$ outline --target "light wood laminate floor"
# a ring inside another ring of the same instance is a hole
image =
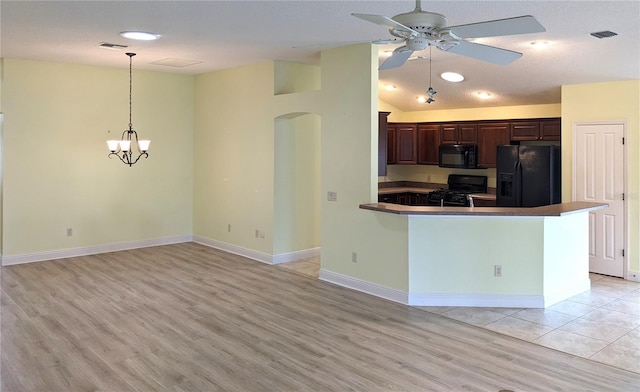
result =
[[[545,309],[456,307],[447,306],[439,307],[416,307],[424,310],[473,325],[565,352],[638,373],[640,373],[640,283],[597,274],[590,274],[591,289]],[[314,257],[279,265],[279,267],[289,269],[313,278],[319,278],[320,258]]]
[[[179,244],[1,268],[1,383],[3,392],[112,391],[405,391],[639,391],[640,375],[456,321],[436,314],[398,304],[316,280],[287,269],[270,266],[193,243]]]

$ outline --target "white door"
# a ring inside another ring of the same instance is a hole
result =
[[[619,122],[610,123],[582,123],[574,124],[574,158],[573,167],[574,173],[573,180],[574,200],[581,201],[609,203],[608,208],[591,212],[589,216],[590,226],[589,264],[591,272],[620,277],[624,276],[625,215],[624,198],[624,124]]]

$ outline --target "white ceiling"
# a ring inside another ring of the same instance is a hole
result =
[[[18,58],[121,67],[129,67],[125,51],[137,52],[133,68],[195,74],[271,60],[284,60],[319,64],[319,49],[390,37],[386,29],[351,16],[353,12],[391,16],[413,10],[415,1],[151,1],[15,1],[1,0],[0,5],[1,57]],[[640,1],[425,1],[422,10],[444,14],[450,26],[531,14],[548,30],[544,33],[484,39],[478,42],[525,53],[523,57],[506,66],[499,66],[432,49],[432,85],[438,92],[435,103],[428,105],[415,100],[429,88],[429,63],[427,59],[410,60],[403,67],[379,72],[380,83],[392,83],[398,87],[394,92],[380,89],[380,98],[405,111],[514,105],[560,103],[560,85],[636,79],[640,79]],[[124,30],[141,30],[162,34],[161,40],[150,42],[130,41],[118,35]],[[196,65],[180,68],[150,64],[168,58],[201,61]],[[456,71],[467,77],[462,83],[453,84],[440,79],[438,75],[445,71]],[[100,42],[130,45],[127,50],[117,51],[98,48]],[[619,36],[602,39],[591,37],[590,33],[604,30],[616,32]],[[546,49],[538,50],[529,45],[533,41],[550,41]],[[494,95],[487,101],[476,98],[477,91],[488,91]],[[381,52],[395,47],[380,45]],[[429,49],[416,54],[428,57]]]

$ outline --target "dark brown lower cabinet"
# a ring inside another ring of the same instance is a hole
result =
[[[480,199],[474,198],[473,200],[475,208],[476,207],[496,207],[496,201],[494,200]]]
[[[378,196],[378,202],[391,203],[404,205],[417,206],[423,206],[427,205],[427,193],[409,192],[404,192],[402,193],[382,194]]]

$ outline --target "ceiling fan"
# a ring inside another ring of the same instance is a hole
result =
[[[547,30],[533,17],[529,15],[456,26],[446,26],[447,18],[443,15],[421,10],[421,0],[416,0],[416,6],[413,11],[397,15],[391,18],[379,15],[352,13],[355,17],[389,28],[390,34],[404,41],[404,45],[395,49],[393,53],[378,69],[383,70],[402,66],[415,51],[423,50],[430,46],[434,46],[441,50],[499,65],[506,65],[521,57],[522,53],[476,43],[464,40],[468,38],[476,38],[523,34],[543,32]]]

